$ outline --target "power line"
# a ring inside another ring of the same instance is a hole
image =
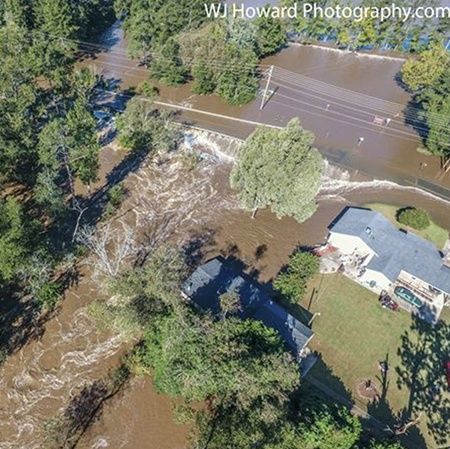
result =
[[[420,138],[415,134],[393,128],[382,127],[380,132],[388,136],[400,138],[399,134],[411,136],[411,139],[406,139],[415,142]],[[342,117],[369,125],[373,125],[373,121],[367,121],[360,118],[337,112],[338,111],[327,110],[328,113],[338,115]],[[320,106],[300,100],[282,95],[281,93],[277,93],[276,96],[284,98],[289,101],[293,101],[299,103],[318,109],[322,109]],[[346,120],[338,120],[334,117],[322,114],[315,113],[312,115],[316,115],[355,127],[356,125]],[[299,107],[295,108],[292,106],[282,102],[278,102],[273,99],[269,100],[273,103],[279,104],[290,109],[297,110],[302,110],[311,114],[313,113],[308,109],[306,110]],[[106,66],[110,65],[114,67],[119,67],[128,68],[128,66],[107,63]],[[370,111],[361,110],[353,108],[355,110],[366,115],[370,115]],[[358,126],[357,128],[369,130],[372,132],[378,132],[372,128]],[[137,79],[141,79],[141,77],[136,75],[129,74],[126,75]],[[253,90],[251,87],[247,87],[242,91],[248,91]],[[139,69],[146,74],[148,74],[145,69]],[[346,108],[345,104],[340,104],[341,107]],[[438,141],[436,139],[432,139],[433,143]],[[283,87],[287,86],[278,85]]]
[[[303,87],[307,86],[312,90],[325,95],[343,100],[349,102],[352,98],[354,103],[368,104],[373,108],[385,113],[397,113],[405,108],[405,105],[384,100],[365,94],[354,91],[310,78],[277,66],[277,70],[282,70],[290,74],[275,74],[275,76],[282,80],[291,84],[298,85]],[[407,111],[413,111],[422,112],[421,108],[406,106],[406,111],[405,116],[412,115]],[[447,121],[450,117],[444,114],[434,113],[433,115],[435,119],[443,118]]]
[[[390,113],[396,112],[396,117],[399,114],[398,107],[405,107],[400,104],[391,102],[336,86],[332,85],[280,67],[275,68],[282,73],[274,75],[274,77],[286,83],[303,87],[302,93],[308,96],[318,98],[322,101],[326,101],[317,95],[328,96],[336,99],[335,104],[345,109],[352,109],[358,112],[366,115],[371,114],[366,109],[371,109],[385,113],[387,112],[385,108],[388,107]],[[246,68],[250,71],[258,72],[261,65],[257,67],[246,65],[237,67],[229,64],[221,60],[213,60],[209,58],[205,58],[206,66],[215,69],[222,70],[226,70],[237,73],[242,73],[242,67]],[[103,66],[116,67],[149,75],[147,69],[109,62],[101,62]],[[105,49],[114,54],[107,46],[84,41],[65,38],[60,39],[79,43],[80,44]],[[350,107],[344,103],[359,104],[363,99],[368,106],[365,109]],[[364,123],[372,124],[356,117],[349,116],[342,113],[338,113],[342,116]],[[317,106],[300,100],[293,99],[289,97],[284,97],[291,101],[294,101],[318,108]],[[153,56],[153,60],[159,61],[168,59],[159,54]],[[393,130],[396,132],[417,137],[413,134],[400,130]],[[409,118],[411,121],[424,125],[423,121]],[[185,62],[192,62],[198,58],[185,58]],[[278,86],[293,90],[293,88],[278,83]],[[416,126],[416,128],[426,132],[427,128]],[[315,95],[309,92],[304,92],[305,88],[315,92]],[[341,93],[347,93],[344,100]],[[445,122],[438,122],[445,126]],[[124,53],[118,52],[124,57]],[[392,121],[397,122],[394,117]],[[329,112],[336,113],[334,110]],[[133,77],[133,75],[129,74],[127,75]],[[303,83],[307,83],[306,87]]]
[[[302,96],[312,97],[313,99],[317,99],[326,104],[327,106],[333,104],[340,108],[349,110],[354,111],[361,114],[373,116],[376,115],[374,112],[369,110],[369,108],[365,109],[364,110],[364,106],[359,107],[350,106],[343,103],[337,101],[324,98],[317,94],[309,92],[305,89],[292,88],[284,84],[280,84],[276,82],[273,82],[276,86],[296,92],[299,92]],[[424,132],[428,131],[427,127],[419,126],[425,123],[417,121],[418,125],[415,125],[415,128]],[[404,122],[395,119],[395,118],[390,120],[390,122],[398,124],[399,126],[403,126]],[[327,108],[326,110],[331,113],[333,109]],[[276,96],[280,96],[279,92]]]
[[[274,75],[287,83],[301,85],[304,89],[306,85],[312,90],[323,95],[327,95],[340,101],[344,101],[355,104],[365,103],[369,105],[373,110],[397,116],[404,107],[404,105],[377,98],[372,96],[329,84],[290,70],[280,67],[276,67],[276,71],[281,71],[281,75]],[[49,33],[39,32],[39,33],[86,46],[104,50],[113,55],[117,53],[122,57],[128,58],[126,50],[112,49],[106,45],[102,44],[67,38],[55,36]],[[218,69],[225,68],[230,71],[235,72],[241,72],[239,68],[226,63],[221,59],[216,60],[209,58],[204,59],[208,62],[209,66]],[[424,124],[423,120],[417,120],[417,115],[408,111],[422,111],[421,109],[412,107],[407,107],[403,115],[413,123]],[[435,113],[431,115],[433,122],[442,126],[446,126],[449,118],[441,114]],[[154,61],[169,60],[159,54],[150,54]],[[259,69],[253,65],[239,65],[239,67],[245,67],[249,70],[257,72]],[[186,63],[192,63],[198,58],[179,58]],[[147,73],[146,69],[136,67],[132,70],[142,71]],[[259,67],[271,67],[268,65],[262,64],[258,64]],[[124,68],[129,66],[121,66]]]

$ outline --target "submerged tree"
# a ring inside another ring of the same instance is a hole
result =
[[[174,85],[181,84],[184,82],[187,75],[187,71],[182,62],[179,56],[179,45],[174,38],[171,38],[166,42],[157,47],[152,57],[150,65],[150,72],[151,76],[168,85]]]
[[[172,150],[176,145],[179,134],[174,128],[169,114],[165,112],[161,112],[157,110],[150,99],[134,98],[128,102],[125,112],[121,115],[117,121],[117,125],[119,141],[124,147],[134,151],[139,151],[150,152],[154,150],[164,152]]]
[[[258,82],[256,77],[257,61],[256,55],[252,49],[244,47],[243,48],[233,43],[229,43],[225,49],[225,57],[228,63],[221,68],[221,73],[218,79],[216,91],[222,97],[229,103],[239,105],[247,103],[255,98],[258,88]]]
[[[284,46],[287,41],[287,36],[283,21],[278,18],[266,17],[262,16],[256,18],[254,22],[256,29],[256,42],[258,54],[260,57],[274,53]]]
[[[402,81],[413,91],[417,91],[423,88],[433,85],[441,76],[445,72],[449,70],[450,66],[450,57],[448,53],[441,44],[435,44],[435,45],[421,54],[418,59],[408,59],[404,64],[401,70]]]
[[[429,131],[425,137],[425,143],[428,150],[434,154],[446,157],[450,157],[450,61],[447,68],[433,84],[424,89],[418,97],[423,109],[421,116],[425,121]]]
[[[284,129],[258,128],[246,141],[241,151],[239,159],[231,174],[231,184],[238,192],[239,199],[243,207],[255,211],[260,208],[269,207],[278,217],[291,216],[300,222],[304,221],[312,215],[316,209],[315,199],[320,187],[323,168],[323,161],[318,151],[312,145],[315,136],[301,127],[298,119],[292,119]]]

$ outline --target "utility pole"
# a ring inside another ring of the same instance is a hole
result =
[[[311,325],[315,318],[321,315],[321,313],[319,312],[315,312],[317,313],[314,313],[310,320],[309,319],[308,326],[312,326]]]
[[[268,71],[268,76],[263,94],[262,101],[261,100],[260,110],[262,110],[265,104],[267,95],[268,89],[272,75],[273,69],[273,65],[271,65]]]

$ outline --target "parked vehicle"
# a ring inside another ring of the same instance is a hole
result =
[[[398,303],[393,300],[385,291],[382,291],[380,296],[379,301],[382,306],[383,307],[393,311],[398,311],[399,307]]]

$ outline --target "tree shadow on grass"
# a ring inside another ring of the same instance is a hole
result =
[[[321,391],[330,398],[334,399],[347,407],[351,408],[355,403],[351,391],[344,383],[334,372],[332,368],[325,362],[321,354],[318,352],[316,363],[306,376],[305,381]]]
[[[444,364],[449,359],[450,349],[450,325],[440,321],[435,327],[416,316],[412,316],[412,322],[410,328],[403,333],[397,353],[400,359],[400,365],[394,369],[397,376],[397,388],[407,390],[408,398],[404,408],[397,413],[393,412],[388,399],[389,380],[386,375],[381,374],[379,381],[381,388],[380,396],[368,406],[368,412],[388,425],[384,432],[386,438],[396,438],[407,448],[427,448],[428,444],[418,426],[419,422],[426,422],[429,434],[439,446],[448,445],[450,432],[450,396],[446,379]]]
[[[396,370],[398,376],[397,383],[398,388],[408,390],[408,401],[400,417],[403,422],[419,418],[426,421],[429,432],[438,445],[448,445],[450,432],[450,398],[444,365],[449,360],[450,350],[450,324],[441,321],[434,326],[413,315],[410,329],[406,330],[401,337],[401,343],[398,353],[401,363]]]
[[[400,435],[401,427],[405,423],[402,419],[402,413],[397,413],[393,411],[388,398],[388,393],[390,385],[389,372],[389,368],[386,370],[380,369],[380,374],[376,377],[377,383],[380,387],[379,393],[375,400],[368,403],[367,408],[368,413],[376,419],[380,421],[381,426],[370,426],[367,433],[377,439],[381,440],[398,441],[405,447],[409,449],[426,449],[427,445],[419,428],[415,426],[410,427],[406,433]],[[380,367],[383,363],[387,367],[389,367],[389,354],[386,354],[385,360],[380,361]],[[370,425],[370,419],[362,423],[366,426]]]

